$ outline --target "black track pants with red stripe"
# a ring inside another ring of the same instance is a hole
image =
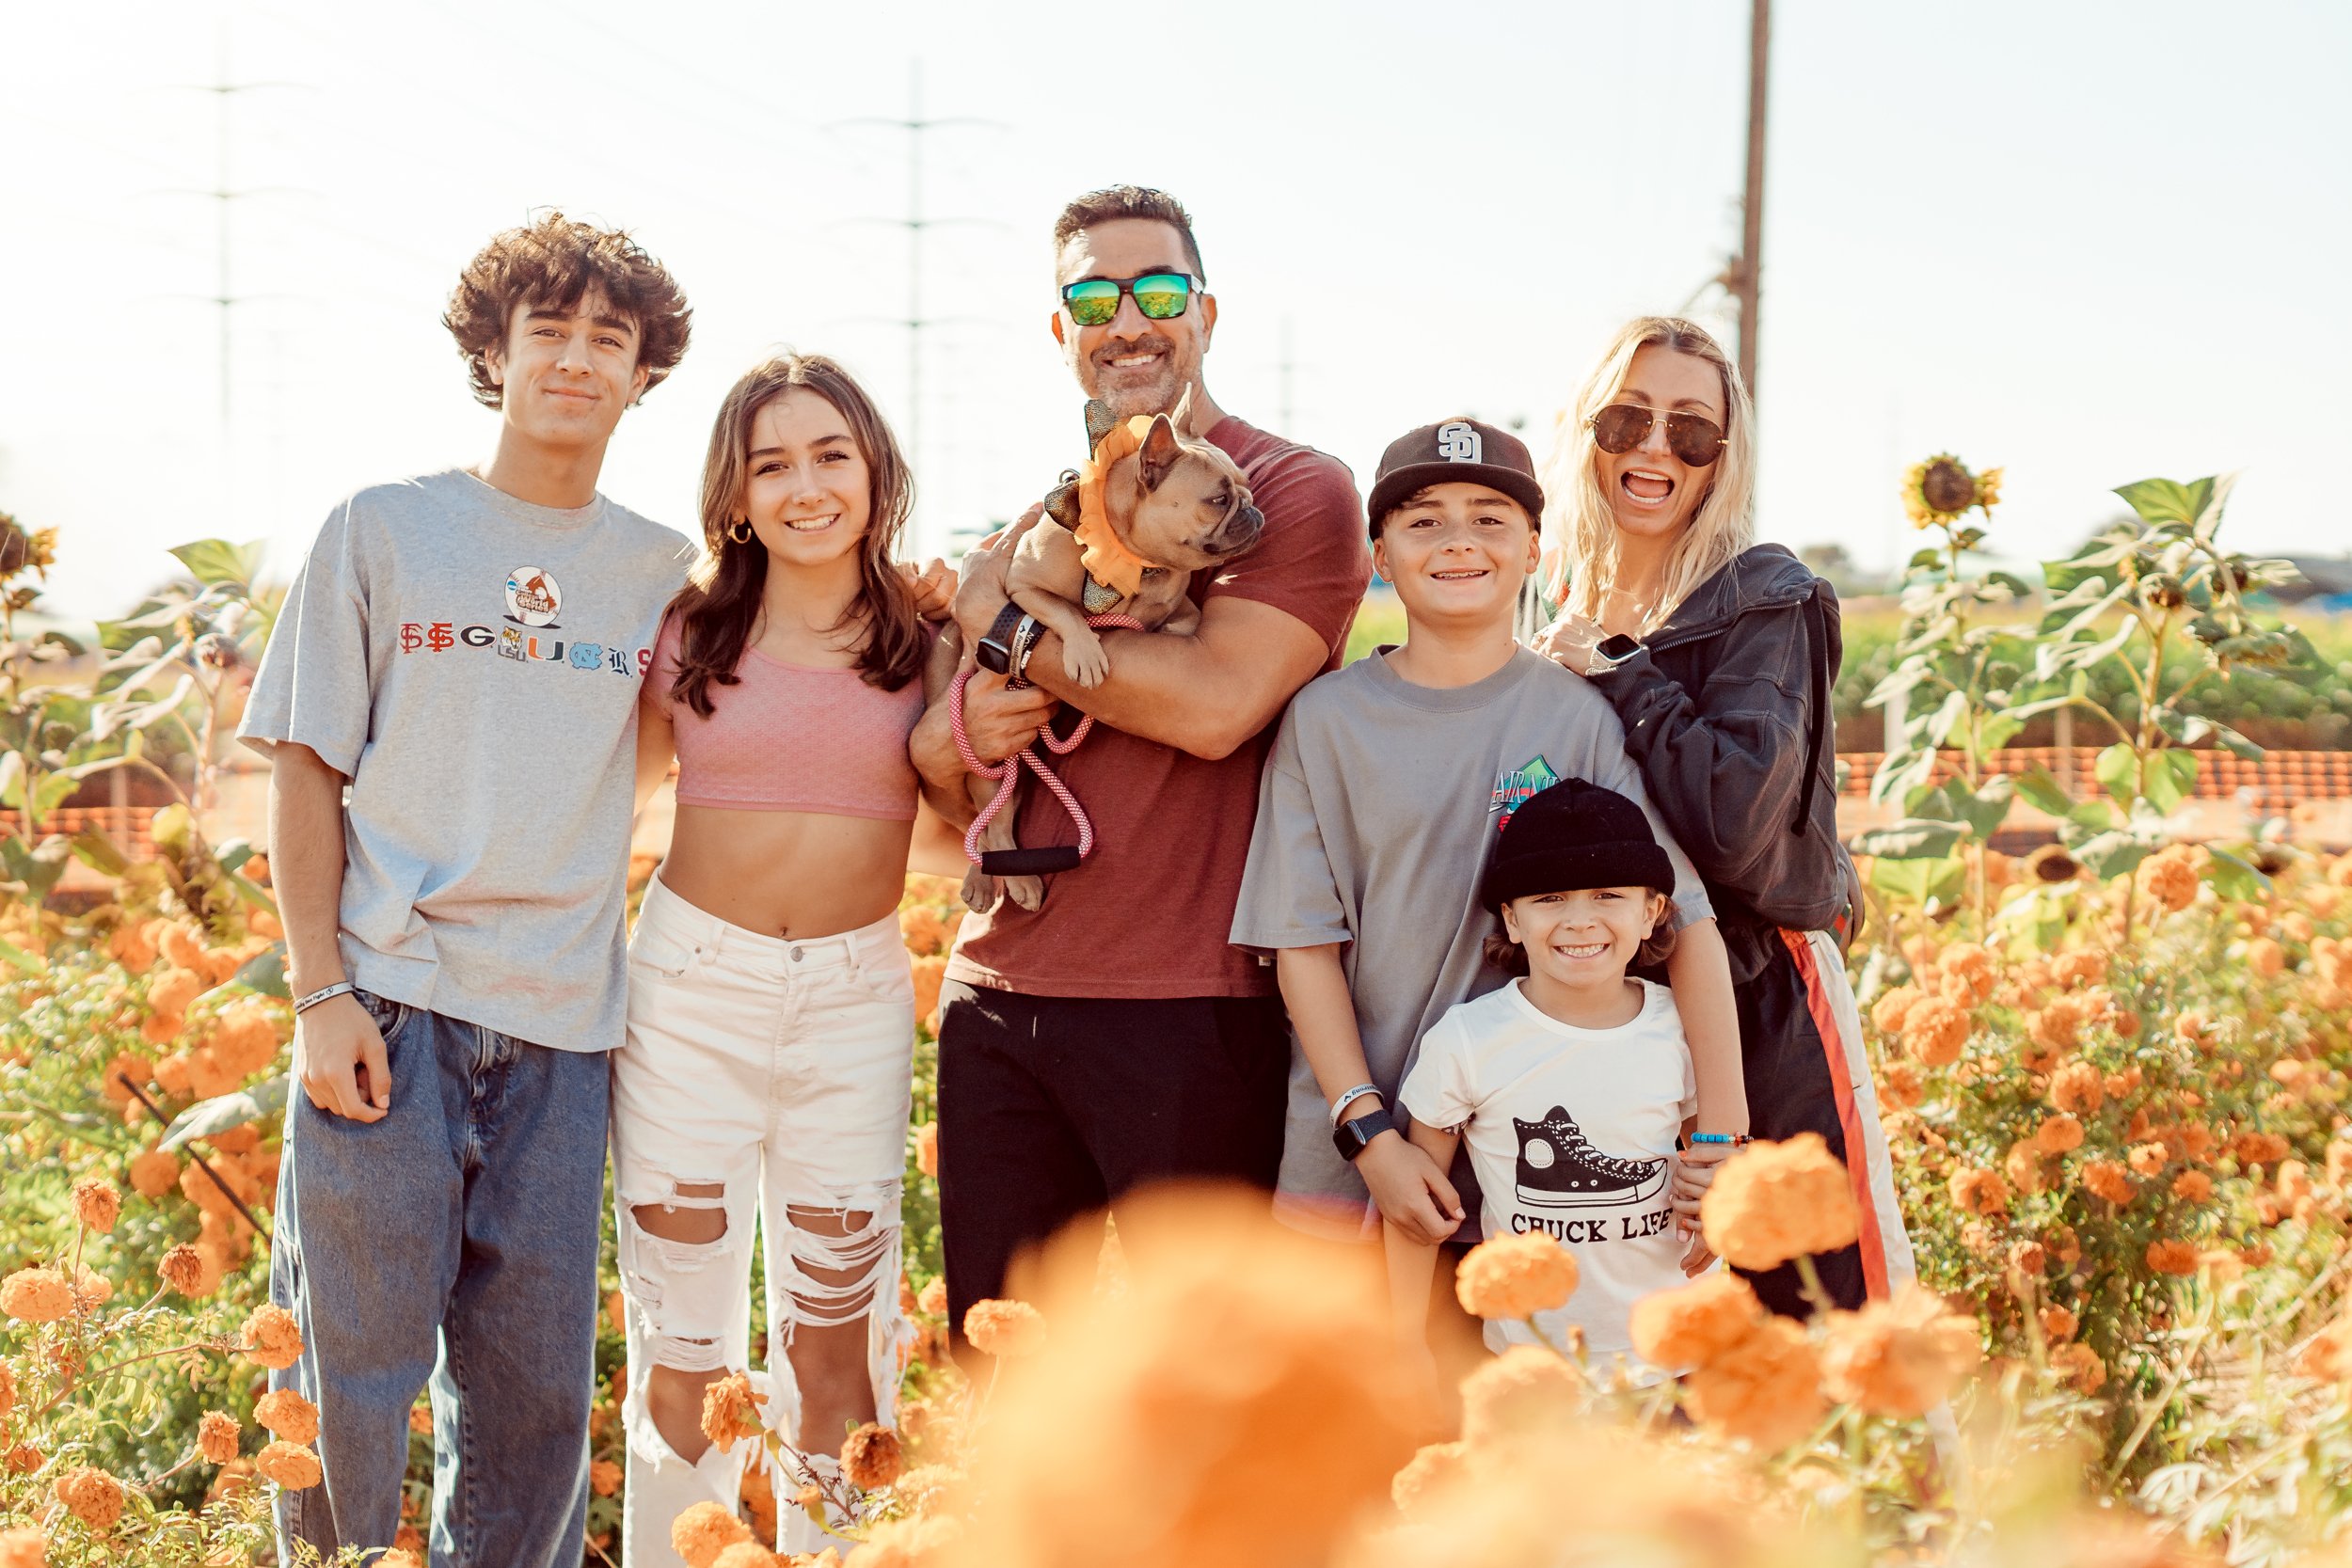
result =
[[[1848,1310],[1886,1296],[1892,1285],[1914,1277],[1912,1252],[1894,1196],[1891,1165],[1853,999],[1835,943],[1823,933],[1780,932],[1765,970],[1735,989],[1752,1132],[1758,1138],[1784,1140],[1808,1131],[1818,1132],[1849,1171],[1862,1221],[1858,1243],[1814,1259],[1821,1281],[1836,1305]],[[1743,1272],[1770,1309],[1800,1318],[1811,1311],[1793,1263],[1762,1273]]]

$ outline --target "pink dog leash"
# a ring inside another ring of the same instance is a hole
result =
[[[1087,737],[1095,721],[1085,714],[1067,739],[1057,739],[1048,724],[1039,726],[1037,741],[993,766],[982,762],[969,741],[964,718],[964,690],[974,672],[967,669],[957,675],[948,698],[954,743],[967,769],[979,777],[1000,781],[998,788],[969,827],[962,845],[968,860],[985,874],[996,876],[1039,875],[1074,869],[1092,849],[1095,836],[1089,819],[1075,797],[1036,750],[1039,742],[1055,755],[1068,755]],[[1065,808],[1079,832],[1077,845],[981,851],[980,837],[1015,793],[1020,767],[1025,763]],[[1140,622],[1125,615],[1089,616],[1089,626],[1145,630]]]

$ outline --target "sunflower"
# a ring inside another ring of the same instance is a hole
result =
[[[1901,490],[1905,511],[1915,528],[1948,525],[1971,509],[1982,509],[1987,513],[1999,502],[2003,470],[1996,468],[1975,474],[1952,453],[1938,453],[1913,466],[1906,474]]]

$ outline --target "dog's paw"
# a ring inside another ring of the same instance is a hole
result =
[[[974,913],[986,914],[993,908],[998,896],[998,879],[983,873],[975,865],[967,873],[960,890],[960,895],[968,910]]]
[[[1002,879],[1004,895],[1023,910],[1033,912],[1040,909],[1045,897],[1045,888],[1041,879],[1032,875]]]
[[[1089,689],[1101,683],[1109,673],[1109,661],[1101,639],[1089,627],[1083,641],[1065,638],[1063,651],[1065,673],[1082,687]]]

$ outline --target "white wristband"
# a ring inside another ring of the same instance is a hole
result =
[[[1368,1095],[1381,1095],[1377,1085],[1367,1083],[1354,1086],[1343,1093],[1334,1103],[1330,1111],[1331,1125],[1337,1129],[1348,1107],[1354,1102]]]

